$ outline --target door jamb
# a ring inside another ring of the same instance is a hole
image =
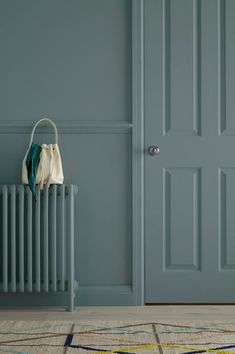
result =
[[[144,0],[132,0],[131,32],[132,44],[132,100],[132,149],[132,253],[132,290],[134,297],[134,304],[140,306],[144,305],[145,301],[144,259]]]

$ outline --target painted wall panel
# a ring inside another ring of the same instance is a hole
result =
[[[12,0],[1,0],[0,5],[0,44],[1,48],[0,67],[0,151],[7,151],[7,156],[0,152],[0,164],[4,167],[0,175],[0,183],[19,183],[21,179],[21,163],[29,141],[30,129],[37,119],[47,115],[56,121],[59,131],[59,142],[64,169],[65,183],[73,183],[79,186],[79,193],[75,203],[75,227],[77,231],[75,245],[76,276],[80,286],[76,300],[78,304],[89,305],[135,304],[136,289],[133,289],[132,190],[132,99],[132,59],[132,0],[71,0],[67,1],[57,0],[23,0],[19,2]],[[52,142],[53,136],[42,126],[34,139],[38,142]],[[38,300],[27,296],[19,299],[18,304],[37,304]],[[43,297],[43,304],[59,303],[63,297],[59,296],[53,300]],[[0,296],[0,304],[10,304],[10,300]]]
[[[75,201],[75,227],[76,231],[75,238],[75,250],[76,278],[81,286],[108,286],[131,285],[132,281],[132,252],[131,215],[132,211],[131,202],[131,157],[126,152],[131,150],[131,136],[127,134],[60,134],[60,146],[66,183],[73,183],[76,176],[79,193]],[[17,138],[15,134],[0,135],[2,147],[8,145],[7,154],[8,163],[7,168],[1,170],[0,184],[9,183],[21,183],[21,162],[27,146],[28,134],[19,134]],[[40,141],[44,136],[46,141],[50,141],[52,136],[35,134],[35,141]],[[0,165],[6,165],[6,154],[0,154]]]
[[[1,0],[0,5],[0,32],[1,56],[0,75],[1,79],[0,90],[1,104],[0,113],[1,119],[25,119],[29,120],[36,119],[42,115],[48,115],[60,120],[72,119],[77,120],[131,120],[131,82],[130,77],[131,63],[130,46],[131,24],[131,0],[102,0],[102,2],[93,0],[70,0],[65,2],[61,0],[48,0],[37,1],[23,0],[19,2],[12,0]]]
[[[131,198],[131,156],[126,152],[131,150],[131,139],[130,135],[124,134],[105,134],[93,135],[89,135],[69,136],[70,144],[77,148],[76,153],[79,162],[74,166],[71,159],[66,169],[73,170],[78,177],[80,189],[79,196],[78,212],[79,218],[78,229],[80,235],[77,240],[77,248],[78,272],[81,285],[86,285],[102,286],[131,284],[132,280],[132,248],[131,221],[132,217]],[[70,155],[69,149],[64,148],[64,152],[66,156]],[[98,151],[101,158],[98,158],[96,151]]]

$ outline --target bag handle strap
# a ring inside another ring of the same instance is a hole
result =
[[[39,120],[34,126],[32,130],[30,140],[29,147],[30,147],[33,141],[35,130],[38,125],[42,122],[47,122],[52,125],[52,126],[54,130],[55,140],[55,144],[58,144],[58,132],[57,128],[55,124],[51,119],[47,118],[43,118]]]

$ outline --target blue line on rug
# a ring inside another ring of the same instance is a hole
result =
[[[98,349],[90,347],[79,345],[73,345],[72,343],[74,335],[72,334],[68,334],[65,342],[64,347],[67,347],[81,349],[93,351],[100,352],[108,352],[111,350],[99,349]],[[117,350],[115,353],[120,354],[133,354],[135,353],[125,352],[121,352]]]
[[[209,350],[219,350],[228,349],[235,348],[235,347],[234,343],[233,345],[229,345],[221,347],[211,348],[208,349]],[[183,354],[190,354],[203,353],[207,352],[207,349],[205,349],[203,350],[193,351],[182,353]]]

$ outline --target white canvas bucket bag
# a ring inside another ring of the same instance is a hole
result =
[[[45,184],[47,187],[51,184],[63,184],[64,180],[61,158],[59,149],[58,144],[58,131],[56,126],[54,122],[47,118],[42,118],[37,122],[33,128],[30,139],[30,143],[22,163],[22,184],[28,184],[28,173],[26,163],[26,159],[31,146],[33,142],[34,135],[36,127],[42,122],[47,122],[53,126],[54,130],[55,140],[54,144],[42,144],[41,147],[42,149],[40,155],[40,159],[36,175],[36,184],[40,185],[41,189]]]

